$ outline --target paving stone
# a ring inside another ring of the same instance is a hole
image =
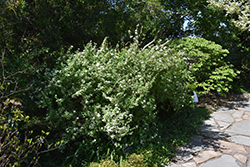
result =
[[[224,130],[229,127],[232,123],[223,122],[221,121],[217,121],[217,123],[218,123],[221,130]]]
[[[203,142],[209,146],[213,148],[214,148],[215,151],[220,151],[227,154],[230,153],[238,153],[247,154],[247,152],[244,147],[244,146],[236,144],[237,143],[232,143],[227,141],[221,140],[208,139],[204,139]]]
[[[244,113],[244,111],[237,111],[232,114],[232,115],[234,119],[239,118],[241,118]]]
[[[224,133],[228,136],[227,137],[237,136],[236,135],[238,134],[227,132]]]
[[[250,136],[250,120],[244,120],[240,122],[236,122],[235,125],[234,123],[230,129],[226,129],[225,131],[227,132],[231,132],[237,134],[247,135]]]
[[[182,167],[182,166],[171,162],[169,165],[165,166],[166,167]]]
[[[248,102],[243,102],[238,106],[237,107],[238,110],[246,111],[250,111],[250,103]]]
[[[239,166],[236,161],[236,159],[229,155],[222,155],[220,158],[213,160],[207,162],[200,165],[200,167],[239,167]]]
[[[223,113],[224,112],[233,114],[236,110],[237,111],[236,109],[228,107],[219,107],[221,108],[217,109],[218,112],[222,112]]]
[[[224,133],[220,132],[219,128],[218,130],[218,126],[217,123],[213,120],[215,119],[211,118],[205,121],[204,122],[201,126],[200,129],[199,128],[201,134],[212,138],[221,138],[227,136]]]
[[[223,138],[227,136],[225,133],[220,132],[220,130],[216,129],[206,130],[202,129],[204,130],[200,131],[201,134],[208,137],[215,139]]]
[[[202,141],[203,137],[198,135],[196,135],[191,138],[191,142],[186,145],[187,146],[180,147],[176,153],[176,155],[175,160],[179,162],[186,162],[192,159],[193,157],[193,153],[205,150],[209,150],[213,149],[211,148],[206,145],[204,145]]]
[[[180,162],[186,162],[192,159],[193,157],[192,152],[186,151],[178,151],[177,150],[176,155],[174,159],[175,161]]]
[[[250,111],[250,102],[239,102],[238,104],[237,102],[236,108],[239,110],[246,111]]]
[[[244,113],[250,116],[250,111],[247,111]]]
[[[209,149],[209,147],[205,145],[204,145],[202,141],[203,137],[198,135],[196,135],[191,138],[191,142],[186,145],[186,146],[181,148],[182,151],[188,151],[192,153],[198,152],[200,151]]]
[[[245,164],[247,160],[247,157],[241,154],[237,153],[234,155],[234,159],[235,158],[242,163]]]
[[[242,136],[239,135],[230,137],[228,138],[236,143],[241,144],[248,146],[250,146],[250,137]]]
[[[242,118],[245,120],[250,120],[250,116],[245,114]]]
[[[236,102],[230,102],[225,105],[228,107],[229,107],[237,109],[237,110],[250,111],[250,102],[240,101]]]
[[[234,95],[234,100],[237,101],[243,101],[250,102],[250,94],[240,94],[238,95]]]
[[[208,118],[210,119],[205,120],[203,124],[204,125],[209,128],[217,128],[218,126],[214,120],[213,118]]]
[[[250,161],[249,159],[247,166],[248,167],[250,167]]]
[[[239,122],[243,120],[242,118],[239,118],[235,119],[235,122]]]
[[[213,151],[211,150],[207,151],[205,151],[198,153],[198,155],[193,158],[196,163],[199,164],[204,162],[208,160],[222,155],[222,153]]]
[[[233,117],[229,114],[227,113],[226,113],[214,112],[216,113],[212,113],[211,116],[212,117],[216,120],[221,121],[228,122],[229,123],[233,123],[234,121]]]
[[[189,162],[181,165],[183,166],[181,167],[196,167],[197,166],[195,162]]]
[[[189,143],[185,146],[179,148],[176,154],[176,156],[175,160],[181,162],[186,162],[191,159],[193,158],[193,153],[198,152],[203,150],[207,150],[212,149],[202,143],[202,141],[203,137],[198,135],[196,135],[191,138],[191,142]]]

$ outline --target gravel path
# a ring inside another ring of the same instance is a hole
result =
[[[211,114],[211,118],[205,121],[200,128],[200,132],[199,135],[196,135],[191,138],[191,142],[187,145],[179,148],[175,158],[175,162],[171,162],[171,164],[167,167],[197,167],[195,166],[204,167],[250,167],[250,94],[245,94],[243,99],[242,96],[238,102],[236,97],[234,101],[230,102],[216,111]]]

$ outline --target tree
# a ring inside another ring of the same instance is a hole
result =
[[[235,14],[239,17],[235,20],[234,21],[235,25],[241,29],[241,30],[246,31],[250,31],[250,1],[248,0],[221,0],[217,1],[209,0],[210,5],[223,9],[228,13],[226,14]]]
[[[228,49],[230,53],[228,55],[224,60],[229,62],[234,65],[235,68],[241,71],[240,78],[237,82],[240,81],[240,85],[241,84],[248,86],[250,79],[249,72],[250,66],[249,62],[250,58],[250,54],[249,50],[250,46],[249,44],[250,38],[250,30],[245,30],[235,24],[235,21],[239,21],[237,13],[229,14],[224,8],[216,6],[216,2],[208,1],[197,1],[197,4],[201,4],[199,5],[193,6],[194,12],[191,13],[191,18],[188,24],[188,28],[186,32],[187,35],[193,35],[207,39],[223,46],[223,48]]]

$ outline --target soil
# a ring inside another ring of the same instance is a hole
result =
[[[220,95],[216,93],[209,93],[209,94],[198,96],[199,102],[197,103],[198,107],[203,108],[205,108],[209,110],[216,111],[219,107],[224,106],[227,102],[234,101],[248,101],[248,99],[250,96],[250,94],[241,94],[229,93],[224,96]]]

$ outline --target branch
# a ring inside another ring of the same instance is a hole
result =
[[[15,87],[13,92],[7,95],[2,96],[4,95],[2,95],[0,98],[0,99],[8,97],[14,94],[18,93],[29,90],[33,85],[34,83],[31,84],[28,88],[19,90],[17,92],[16,90],[18,83],[16,83]]]
[[[2,53],[1,63],[2,69],[2,75],[4,80],[5,80],[4,69],[3,61],[5,52],[5,48],[4,51]]]
[[[144,46],[142,50],[146,49],[146,48],[156,41],[161,38],[166,31],[168,29],[165,28],[158,36],[146,45]],[[187,13],[183,16],[182,17],[180,20],[184,19],[186,16],[190,14],[191,13]],[[169,25],[173,18],[174,17],[171,17],[168,22],[167,25]],[[177,15],[182,15],[180,14],[174,14]]]
[[[18,85],[18,81],[13,78],[18,74],[19,74],[23,73],[29,69],[31,68],[27,68],[23,70],[15,72],[16,73],[10,74],[10,75],[6,77],[5,75],[5,71],[3,62],[5,53],[5,49],[2,53],[1,63],[2,69],[2,74],[3,80],[0,79],[0,81],[2,81],[0,88],[2,88],[5,84],[6,86],[6,81],[7,83],[14,83],[15,83],[15,85],[14,89],[10,94],[6,95],[5,96],[3,92],[1,96],[0,95],[0,100],[4,98],[6,98],[14,94],[19,93],[25,91],[26,91],[32,87],[34,83],[30,84],[30,86],[24,89],[18,90],[17,89]],[[8,86],[5,89],[6,92]],[[9,80],[8,82],[7,81],[8,78]],[[13,79],[14,80],[11,80],[9,79]]]
[[[26,68],[26,69],[19,71],[15,72],[15,73],[10,75],[5,78],[6,79],[7,79],[16,75],[24,72],[28,70],[29,69],[31,68]]]

